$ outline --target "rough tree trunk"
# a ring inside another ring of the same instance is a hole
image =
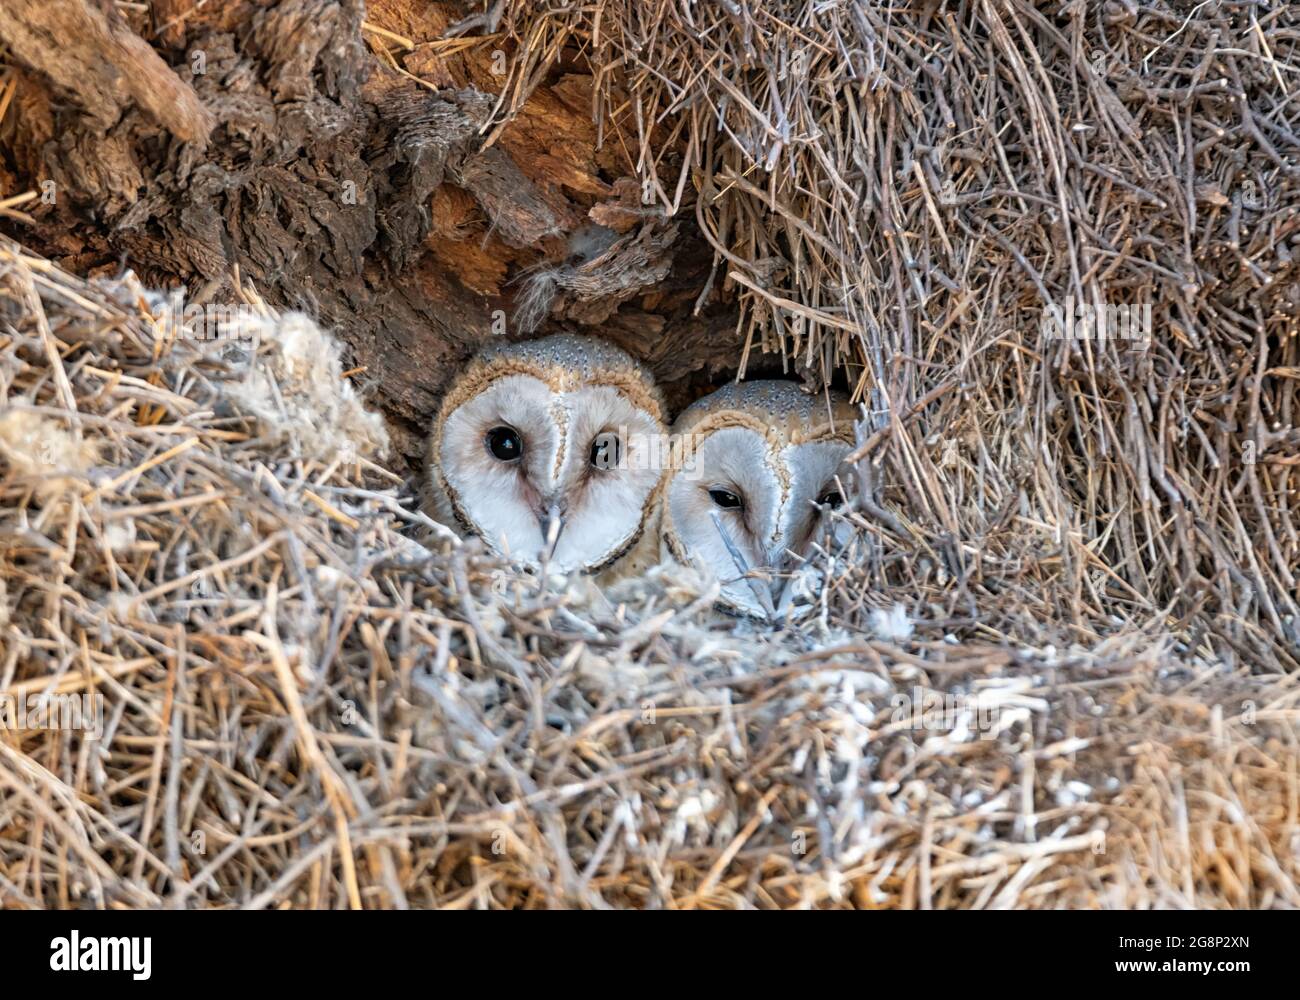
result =
[[[122,15],[109,0],[6,0],[0,8],[0,40],[7,44],[8,82],[0,91],[0,137],[0,199],[31,191],[40,194],[0,221],[10,234],[80,274],[127,264],[156,286],[186,285],[190,302],[229,302],[238,279],[274,305],[305,309],[338,331],[388,414],[403,454],[418,456],[421,426],[456,365],[487,337],[586,324],[651,362],[673,395],[735,363],[739,348],[734,317],[715,305],[696,316],[693,308],[710,260],[687,227],[643,208],[623,149],[597,148],[589,77],[574,72],[543,81],[523,113],[496,137],[498,73],[505,55],[476,40],[438,42],[463,9],[440,4],[441,24],[405,11],[403,0],[374,2],[387,24],[408,23],[413,48],[365,28],[362,0],[263,0],[197,5],[190,0],[155,0],[149,14]],[[385,54],[389,45],[401,47],[414,74]]]

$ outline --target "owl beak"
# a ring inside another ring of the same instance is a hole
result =
[[[792,575],[790,578],[782,580],[778,578],[773,580],[773,590],[777,597],[776,605],[778,622],[784,620],[790,610],[794,595],[794,579]]]
[[[747,583],[768,620],[775,623],[777,616],[767,581],[759,578],[765,575],[766,567],[760,567],[757,573],[751,571],[743,554],[732,539],[717,511],[713,510],[710,515],[719,534],[742,579]]]
[[[784,621],[792,599],[792,577],[787,576],[792,559],[788,551],[784,550],[770,558],[765,568],[769,575],[768,583],[774,604],[774,610],[771,616],[774,624],[780,624]]]
[[[541,555],[543,559],[550,559],[554,553],[565,524],[564,511],[557,501],[549,501],[537,515],[539,525],[543,539],[543,549]]]

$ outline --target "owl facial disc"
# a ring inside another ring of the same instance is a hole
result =
[[[556,570],[595,572],[621,555],[642,533],[648,500],[662,473],[645,454],[663,432],[663,406],[649,373],[621,350],[589,337],[561,335],[524,343],[493,346],[478,355],[449,390],[436,421],[429,445],[429,470],[436,514],[468,535],[480,536],[489,547],[533,569],[543,564]]]
[[[707,571],[721,582],[720,608],[751,617],[775,621],[791,572],[826,521],[829,511],[841,505],[852,478],[845,460],[853,448],[855,412],[843,395],[807,395],[795,383],[757,381],[726,386],[686,408],[673,427],[673,439],[688,442],[693,454],[691,473],[674,470],[665,488],[661,532],[665,548],[679,562]]]

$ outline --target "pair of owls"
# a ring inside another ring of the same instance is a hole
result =
[[[598,582],[609,583],[670,559],[718,578],[721,610],[767,620],[775,618],[791,571],[852,478],[844,462],[853,447],[855,413],[844,396],[809,396],[790,382],[758,381],[728,385],[684,409],[666,435],[664,404],[648,370],[617,348],[587,336],[560,335],[529,342],[492,345],[474,358],[454,382],[435,419],[427,456],[432,514],[464,536],[477,535],[493,550],[528,566],[597,574]]]

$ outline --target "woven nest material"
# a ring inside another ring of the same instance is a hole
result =
[[[217,330],[126,276],[87,282],[12,242],[0,242],[0,904],[9,907],[1300,907],[1300,766],[1295,679],[1300,668],[1300,293],[1295,256],[1300,247],[1300,5],[1005,0],[932,3],[563,0],[277,2],[274,12],[203,4],[149,28],[158,6],[126,5],[113,27],[174,89],[149,88],[82,40],[10,28],[1,93],[0,220],[78,268],[125,256],[201,296],[236,289],[242,302]],[[866,412],[856,431],[857,497],[798,570],[798,625],[774,630],[716,615],[712,583],[667,566],[602,593],[586,579],[522,574],[427,519],[404,461],[440,398],[432,377],[488,329],[479,299],[509,315],[512,334],[576,324],[650,363],[675,414],[714,378],[773,370],[846,387]],[[337,346],[313,321],[263,304],[247,274],[278,304],[314,290],[395,420],[376,418],[351,385]],[[335,214],[335,188],[361,177],[375,197]],[[30,1],[0,12],[2,26],[50,19]],[[1098,336],[1094,313],[1121,308],[1122,336]],[[213,72],[181,74],[192,48],[209,51]]]
[[[1300,668],[1300,478],[1300,277],[1294,259],[1300,244],[1300,113],[1292,97],[1300,68],[1300,7],[1193,3],[975,2],[895,6],[852,2],[496,2],[455,29],[513,53],[495,134],[503,135],[557,68],[591,67],[592,111],[612,142],[637,152],[636,171],[653,205],[670,219],[689,214],[715,260],[698,302],[720,287],[737,300],[746,363],[776,351],[813,378],[843,377],[886,427],[895,474],[881,483],[906,511],[905,538],[926,537],[924,567],[1007,592],[1011,603],[1088,630],[1120,619],[1188,630],[1225,662]],[[1111,318],[1109,337],[1094,337],[1097,312]],[[1017,585],[1027,571],[1039,586]]]
[[[826,580],[800,629],[773,631],[715,616],[708,585],[667,569],[603,595],[584,580],[523,576],[430,524],[383,462],[384,434],[348,387],[329,339],[302,317],[272,315],[249,290],[246,310],[215,344],[159,319],[167,304],[130,278],[86,283],[6,242],[0,254],[0,696],[89,695],[102,709],[102,729],[0,729],[0,899],[6,907],[695,907],[1300,906],[1294,684],[1285,673],[1231,668],[1175,631],[1116,627],[1107,638],[1040,614],[1039,601],[971,592],[964,622],[943,609],[944,588],[871,582],[881,540],[848,518],[846,547],[809,561]],[[302,416],[329,412],[327,428]]]

